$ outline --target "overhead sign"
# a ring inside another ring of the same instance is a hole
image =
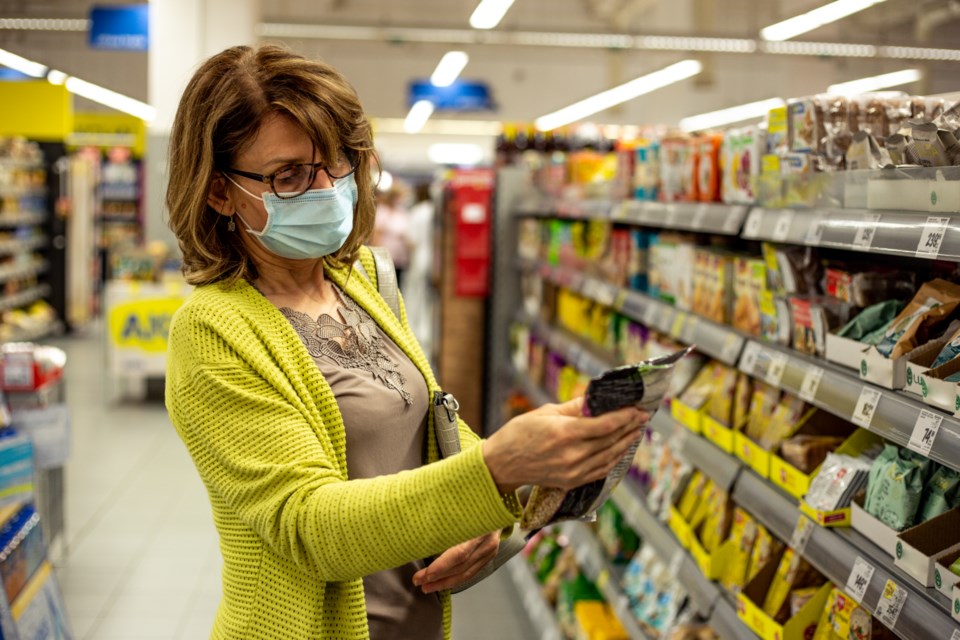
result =
[[[93,48],[99,49],[144,51],[148,50],[149,34],[148,4],[143,4],[93,7],[90,14],[89,44]]]
[[[428,80],[415,80],[410,83],[408,95],[408,107],[421,100],[427,100],[434,104],[435,111],[482,111],[495,109],[489,87],[485,82],[461,80],[456,81],[448,87],[437,87]]]

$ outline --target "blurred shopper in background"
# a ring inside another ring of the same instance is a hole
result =
[[[405,294],[406,288],[405,273],[409,263],[409,259],[412,248],[409,233],[410,215],[405,201],[409,192],[407,186],[396,178],[389,188],[377,194],[377,206],[375,223],[372,240],[373,246],[382,246],[388,250],[394,262],[401,291]]]
[[[433,288],[433,244],[434,204],[431,197],[429,184],[421,183],[415,189],[415,204],[410,208],[408,233],[411,249],[403,291],[409,324],[429,359],[433,354],[432,344]]]

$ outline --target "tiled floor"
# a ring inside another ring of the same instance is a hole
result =
[[[72,451],[65,478],[65,550],[57,562],[58,576],[77,640],[189,640],[207,638],[220,595],[219,573],[221,561],[205,492],[160,402],[112,402],[104,372],[105,355],[98,331],[89,335],[56,341],[68,354],[66,389],[72,422]],[[466,593],[454,597],[454,640],[524,640],[539,636],[530,627],[507,573],[501,572]]]

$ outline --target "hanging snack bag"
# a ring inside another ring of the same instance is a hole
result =
[[[659,407],[669,384],[674,364],[684,357],[693,348],[688,348],[663,357],[649,360],[639,364],[615,368],[590,381],[584,397],[584,415],[597,416],[629,406],[637,406],[653,416]],[[534,486],[521,518],[521,526],[525,529],[540,528],[552,522],[568,519],[578,519],[593,513],[606,499],[628,470],[640,441],[628,449],[619,463],[606,478],[585,484],[568,491],[562,489]]]
[[[898,358],[930,339],[932,328],[948,320],[960,302],[960,286],[939,278],[924,284],[904,310],[899,314],[877,346],[879,352],[887,358]]]

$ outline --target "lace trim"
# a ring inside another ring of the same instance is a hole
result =
[[[378,327],[366,311],[334,285],[341,304],[338,310],[345,322],[341,322],[328,314],[322,314],[315,320],[305,313],[286,307],[281,307],[280,311],[289,320],[313,358],[328,358],[344,368],[359,369],[369,373],[387,387],[396,390],[408,406],[412,405],[413,399],[405,385],[406,381],[397,364],[384,349]]]

